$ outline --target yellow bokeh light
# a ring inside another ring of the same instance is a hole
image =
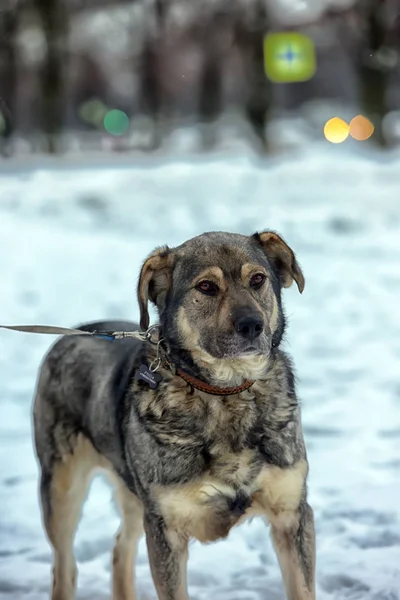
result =
[[[344,142],[347,138],[349,134],[350,130],[350,126],[342,119],[338,117],[334,117],[327,121],[324,128],[324,134],[326,139],[330,142],[335,144]]]
[[[352,119],[349,126],[350,130],[350,136],[359,141],[364,141],[370,138],[374,132],[374,125],[365,117],[361,115],[358,115]]]

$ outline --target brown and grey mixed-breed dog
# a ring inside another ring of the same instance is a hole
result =
[[[305,279],[292,251],[276,233],[267,231],[249,236],[218,232],[206,233],[173,248],[164,247],[156,250],[142,265],[138,287],[142,331],[149,327],[148,301],[154,302],[159,312],[160,346],[134,339],[108,340],[86,335],[60,338],[44,358],[38,382],[34,410],[35,442],[41,469],[40,493],[45,528],[54,552],[53,600],[73,600],[77,573],[73,552],[74,537],[91,478],[98,468],[106,471],[115,485],[122,517],[113,555],[113,599],[135,599],[133,563],[139,538],[145,532],[152,574],[159,600],[188,600],[186,577],[189,541],[194,538],[205,544],[226,537],[234,525],[259,514],[269,521],[288,600],[315,600],[315,540],[312,510],[306,501],[308,466],[291,361],[279,347],[285,327],[280,290],[295,282],[302,293]],[[151,366],[158,348],[162,348],[163,360],[154,386],[136,375],[141,365]],[[116,323],[93,323],[80,327],[87,330],[112,329]],[[139,327],[124,323],[131,330]]]

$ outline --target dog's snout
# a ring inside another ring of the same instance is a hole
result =
[[[263,330],[264,326],[262,317],[258,314],[254,313],[243,314],[236,319],[234,324],[236,330],[241,336],[250,341],[252,341],[259,337]]]

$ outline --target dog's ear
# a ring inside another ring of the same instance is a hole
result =
[[[139,278],[138,287],[138,299],[140,310],[140,329],[147,330],[149,326],[149,321],[148,302],[149,300],[156,305],[160,309],[164,303],[166,295],[170,287],[172,278],[173,257],[168,246],[164,246],[157,249],[147,258],[142,267]]]
[[[290,287],[295,279],[300,293],[304,291],[305,280],[301,269],[297,261],[294,253],[279,235],[271,231],[266,231],[261,233],[255,233],[253,236],[262,247],[269,261],[278,274],[282,287]]]

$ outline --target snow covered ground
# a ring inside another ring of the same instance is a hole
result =
[[[89,166],[13,171],[0,173],[0,323],[39,323],[69,326],[85,320],[109,317],[138,318],[135,285],[140,263],[152,248],[162,243],[173,245],[205,230],[228,230],[248,233],[270,227],[282,233],[295,250],[306,274],[306,290],[301,297],[294,288],[284,292],[289,322],[287,346],[296,362],[303,408],[303,421],[310,462],[310,500],[316,514],[319,600],[395,600],[400,598],[400,244],[400,157],[353,153],[325,143],[280,161],[264,162],[242,157],[140,164]],[[0,340],[0,599],[43,600],[48,597],[51,553],[42,529],[37,494],[37,468],[32,446],[31,399],[40,360],[54,338],[1,331]],[[258,520],[234,530],[228,540],[204,547],[194,542],[189,559],[189,587],[192,600],[282,600],[285,596],[267,528]],[[110,552],[118,521],[108,485],[98,478],[92,488],[75,544],[79,565],[78,599],[102,600],[109,597]],[[155,599],[143,540],[137,562],[139,600]]]

